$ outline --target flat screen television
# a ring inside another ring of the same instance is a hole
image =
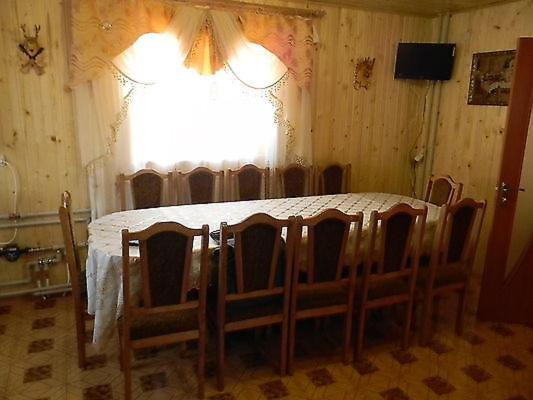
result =
[[[449,80],[451,77],[455,55],[455,44],[416,43],[399,43],[396,57],[395,72],[395,79],[440,80],[438,81]]]

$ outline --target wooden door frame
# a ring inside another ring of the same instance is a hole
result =
[[[478,309],[478,318],[485,320],[501,320],[518,322],[519,316],[515,314],[516,310],[506,307],[510,302],[504,296],[520,295],[504,289],[508,284],[506,280],[506,269],[515,213],[518,191],[509,192],[507,204],[501,205],[498,191],[494,197],[495,205],[494,218],[488,243]],[[533,38],[519,38],[518,43],[506,125],[506,133],[501,161],[500,174],[498,185],[502,182],[506,182],[513,188],[519,187],[533,101]],[[516,278],[517,272],[513,271],[509,274],[509,278]],[[528,271],[528,275],[533,275],[533,271]]]

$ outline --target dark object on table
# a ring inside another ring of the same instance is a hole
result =
[[[210,236],[219,246],[220,244],[220,230],[210,231]],[[228,237],[228,244],[231,246],[233,246],[234,238],[233,239],[233,234],[229,234]]]

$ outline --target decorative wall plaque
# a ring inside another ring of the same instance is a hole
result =
[[[361,88],[366,90],[370,87],[373,70],[375,62],[375,58],[359,58],[354,66],[353,81],[353,86],[355,90],[360,90]]]
[[[502,51],[473,54],[468,100],[468,104],[475,105],[489,105],[504,106],[508,105],[515,59],[516,53],[515,49],[514,50]]]

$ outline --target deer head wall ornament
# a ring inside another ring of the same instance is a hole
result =
[[[33,36],[27,33],[25,23],[20,26],[24,36],[24,39],[18,46],[23,56],[23,61],[20,70],[24,73],[28,73],[32,68],[39,75],[44,74],[44,66],[41,61],[44,48],[39,45],[38,38],[41,27],[38,25],[34,25],[34,34]]]
[[[366,90],[370,87],[373,69],[375,62],[375,58],[368,58],[360,58],[354,63],[353,84],[354,89],[359,90],[362,88]]]

